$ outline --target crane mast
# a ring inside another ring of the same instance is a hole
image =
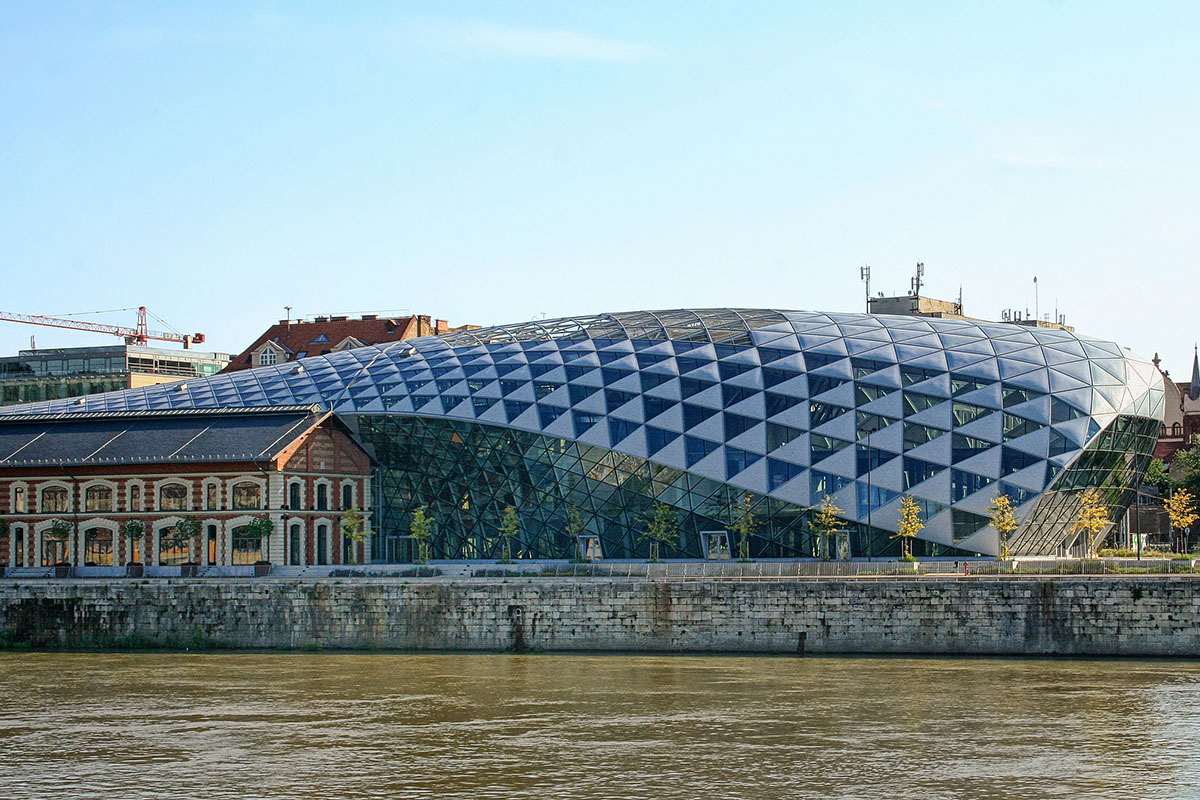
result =
[[[146,345],[150,340],[167,341],[181,343],[186,348],[190,348],[193,343],[202,343],[205,339],[204,333],[186,334],[149,330],[147,320],[147,307],[139,306],[136,327],[131,327],[40,315],[31,315],[0,311],[0,321],[6,321],[43,326],[110,334],[124,337],[127,344]]]

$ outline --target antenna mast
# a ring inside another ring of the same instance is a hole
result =
[[[863,265],[860,269],[860,279],[864,281],[865,283],[866,312],[870,314],[870,287],[871,269],[869,265]]]
[[[912,295],[915,297],[919,297],[922,283],[922,278],[924,274],[924,266],[923,262],[918,262],[916,266],[916,272],[914,277],[912,280]]]

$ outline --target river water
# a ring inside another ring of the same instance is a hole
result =
[[[582,798],[1200,798],[1200,663],[1159,661],[527,655],[425,655],[266,653],[212,654],[80,654],[0,653],[0,798]]]

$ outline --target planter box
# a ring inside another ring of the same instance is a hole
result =
[[[144,565],[139,563],[137,564],[126,564],[126,576],[130,578],[140,578],[144,576]]]
[[[272,567],[271,563],[256,563],[254,566],[254,577],[265,577],[269,575]]]
[[[69,565],[53,565],[53,577],[58,578],[67,578],[71,576],[72,567]]]
[[[186,578],[194,578],[198,576],[199,569],[199,565],[181,565],[180,569],[181,571],[181,577]]]

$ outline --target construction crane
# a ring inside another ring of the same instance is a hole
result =
[[[109,334],[124,337],[127,344],[146,345],[151,340],[167,341],[182,343],[184,348],[190,348],[193,343],[201,343],[205,341],[204,333],[185,334],[174,332],[152,331],[148,329],[147,319],[148,313],[146,306],[141,306],[137,308],[138,314],[136,327],[130,327],[41,315],[31,315],[0,311],[0,321],[6,321]]]

